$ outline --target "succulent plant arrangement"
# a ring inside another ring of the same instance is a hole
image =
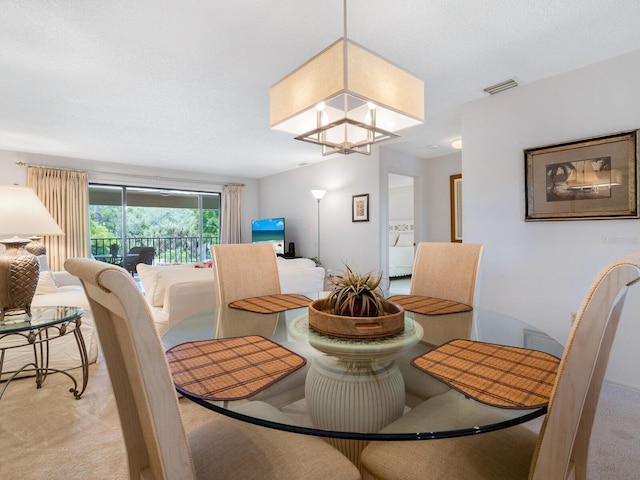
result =
[[[373,272],[369,272],[362,274],[353,271],[349,266],[345,264],[346,270],[342,275],[332,275],[331,279],[333,286],[331,291],[326,300],[327,311],[335,315],[355,317],[374,317],[386,315],[391,309],[391,304],[386,300],[380,287],[382,276]]]

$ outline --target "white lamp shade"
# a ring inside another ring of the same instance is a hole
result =
[[[321,200],[324,196],[326,194],[326,190],[311,190],[312,195],[313,195],[316,200]]]
[[[375,105],[377,128],[392,132],[420,124],[424,118],[424,82],[401,68],[394,65],[354,42],[342,38],[330,46],[273,86],[270,92],[270,125],[274,129],[296,134],[308,132],[318,127],[316,105],[326,102],[322,124],[328,124],[344,118],[367,124],[372,123],[367,117],[370,103]]]
[[[0,185],[0,237],[13,236],[25,237],[35,235],[65,235],[62,230],[33,190],[27,187]]]

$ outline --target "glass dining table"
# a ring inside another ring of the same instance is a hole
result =
[[[507,315],[478,308],[465,312],[430,315],[405,310],[405,330],[392,336],[372,339],[344,338],[321,334],[309,326],[307,306],[274,313],[255,313],[227,307],[203,311],[184,320],[169,330],[162,338],[176,388],[181,395],[209,409],[242,421],[287,431],[324,437],[358,464],[360,452],[369,441],[430,440],[482,433],[513,426],[546,414],[546,400],[536,397],[536,388],[544,382],[553,385],[553,374],[537,378],[539,361],[556,365],[563,352],[563,346],[538,329]],[[522,385],[522,355],[537,354],[536,372],[528,387]],[[251,408],[261,401],[277,407],[284,415],[272,419],[269,409]],[[505,378],[510,375],[517,380],[509,387],[519,395],[515,400],[505,393]],[[316,293],[303,295],[312,301],[326,294]],[[511,362],[509,368],[503,368],[505,360]],[[452,353],[468,355],[462,359]]]

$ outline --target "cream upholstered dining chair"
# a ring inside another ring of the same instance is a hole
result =
[[[127,454],[130,479],[262,479],[359,479],[358,470],[340,453],[321,439],[261,427],[212,413],[213,420],[186,434],[182,423],[178,401],[165,355],[145,301],[131,276],[122,268],[93,260],[76,258],[65,261],[65,268],[80,279],[88,296],[103,350],[120,418]],[[273,409],[271,418],[276,421],[282,413],[262,402],[248,402],[250,408]]]
[[[214,272],[217,312],[217,337],[227,337],[254,334],[268,337],[272,335],[277,322],[278,314],[263,314],[237,310],[229,307],[229,303],[246,298],[281,294],[275,250],[271,244],[228,244],[211,246],[212,264]]]
[[[470,306],[474,305],[477,281],[483,247],[481,244],[432,242],[423,242],[418,244],[411,278],[410,295],[430,297],[453,301]],[[401,353],[401,356],[415,358],[433,348],[456,338],[470,338],[473,315],[472,311],[439,315],[428,315],[412,312],[412,318],[422,326],[424,333],[423,340],[410,350]],[[407,404],[413,405],[433,396],[441,394],[448,390],[447,385],[429,377],[421,381],[407,381]],[[425,376],[407,362],[400,362],[402,374],[406,377]]]
[[[591,430],[611,347],[629,286],[637,282],[640,274],[640,253],[613,262],[603,268],[589,289],[578,312],[561,360],[545,418],[539,434],[523,426],[518,426],[483,434],[455,438],[421,441],[388,443],[372,442],[364,451],[361,459],[366,471],[362,477],[389,480],[424,478],[442,479],[457,478],[490,479],[525,479],[542,480],[575,478],[581,480],[585,479]],[[410,422],[419,432],[422,418],[410,412],[397,421]],[[428,400],[418,408],[428,413],[429,402],[437,402],[437,397]],[[393,423],[384,429],[395,429]]]
[[[230,303],[247,298],[281,294],[280,283],[275,250],[270,243],[260,244],[234,244],[212,245],[211,249],[216,299],[216,323],[214,327],[216,339],[247,335],[260,335],[274,340],[308,359],[320,353],[308,346],[297,342],[290,342],[284,329],[277,331],[279,313],[257,313],[228,307]],[[270,404],[283,406],[304,397],[305,377],[309,362],[305,366],[266,390],[257,394],[255,399],[268,399]],[[280,322],[281,328],[285,322]]]
[[[309,346],[288,340],[286,329],[276,330],[280,313],[256,313],[229,307],[230,303],[247,298],[281,294],[276,253],[271,244],[266,243],[211,245],[211,253],[216,301],[216,316],[214,329],[216,338],[224,338],[248,335],[260,335],[274,340],[308,359],[320,353]],[[305,379],[310,361],[304,367],[256,395],[255,399],[267,400],[272,405],[283,406],[304,397]],[[279,324],[283,327],[284,321]]]
[[[410,294],[450,300],[472,306],[474,302],[475,292],[483,245],[479,244],[461,243],[423,242],[418,244],[412,274],[410,288]]]
[[[479,244],[424,242],[418,244],[410,286],[410,294],[449,300],[471,306],[474,305],[478,274],[479,270],[483,245]],[[424,341],[432,345],[438,346],[456,338],[468,338],[471,332],[472,312],[461,312],[439,316],[415,314],[413,319],[419,322],[425,331]]]

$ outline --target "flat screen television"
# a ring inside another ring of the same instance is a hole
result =
[[[252,243],[272,243],[277,254],[284,255],[285,251],[284,247],[285,243],[285,219],[281,217],[276,218],[262,219],[252,220]]]

